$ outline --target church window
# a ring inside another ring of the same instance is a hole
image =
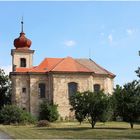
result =
[[[26,93],[26,88],[22,88],[22,93]]]
[[[26,111],[26,108],[25,107],[22,109]]]
[[[94,92],[99,92],[100,90],[100,84],[94,84]]]
[[[77,83],[73,82],[69,82],[71,83],[68,83],[68,91],[69,97],[70,97],[76,93],[77,91]]]
[[[21,58],[20,61],[20,67],[26,67],[26,59],[25,58]]]
[[[44,83],[40,83],[39,86],[39,94],[40,98],[45,98],[46,85]]]

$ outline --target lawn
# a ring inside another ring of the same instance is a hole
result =
[[[140,125],[134,125],[134,129],[132,131],[128,123],[120,122],[108,122],[104,124],[102,123],[97,123],[95,127],[95,129],[91,129],[91,126],[87,123],[83,123],[81,126],[79,123],[75,122],[62,122],[64,123],[56,122],[58,123],[53,123],[50,128],[45,127],[27,126],[12,126],[6,125],[8,126],[0,125],[0,130],[5,132],[11,136],[12,138],[21,139],[51,139],[49,138],[58,139],[64,139],[62,138],[69,139],[89,139],[87,138],[94,139],[118,139],[140,139]]]

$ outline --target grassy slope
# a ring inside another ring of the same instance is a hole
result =
[[[134,129],[132,130],[128,127],[130,127],[128,123],[117,122],[110,122],[105,124],[105,125],[102,123],[97,123],[95,129],[91,129],[91,126],[87,123],[80,125],[77,123],[69,122],[67,123],[55,123],[49,128],[43,127],[41,128],[33,126],[5,126],[1,125],[0,127],[0,131],[1,130],[9,134],[12,138],[16,138],[20,139],[24,138],[25,139],[31,138],[33,139],[38,138],[36,139],[55,138],[53,139],[58,138],[60,139],[65,138],[79,138],[79,139],[83,138],[87,139],[88,138],[105,138],[107,139],[112,138],[112,139],[116,138],[121,139],[119,138],[132,139],[140,139],[140,125],[134,125]]]

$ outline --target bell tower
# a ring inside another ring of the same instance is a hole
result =
[[[31,50],[30,47],[32,43],[30,39],[26,38],[25,33],[23,31],[23,20],[22,18],[21,25],[21,32],[19,37],[14,40],[14,43],[15,49],[13,49],[11,50],[12,60],[12,71],[15,72],[16,72],[16,68],[31,68],[33,65],[33,58],[34,50]]]

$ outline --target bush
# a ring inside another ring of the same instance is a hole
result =
[[[37,127],[50,127],[50,122],[46,120],[41,120],[37,123]]]
[[[37,119],[30,114],[30,113],[23,110],[22,111],[20,118],[20,123],[25,124],[35,124],[37,120],[35,120]]]
[[[3,107],[0,112],[0,122],[3,124],[12,124],[10,123],[15,124],[20,123],[22,124],[26,124],[35,123],[36,120],[35,119],[32,115],[31,117],[31,114],[21,109],[14,105],[7,105]]]
[[[57,120],[59,116],[58,113],[57,109],[57,105],[49,104],[45,101],[44,102],[40,104],[39,121],[40,120],[48,120],[49,122],[53,122]]]

